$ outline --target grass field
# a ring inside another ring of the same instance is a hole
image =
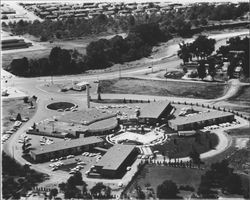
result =
[[[250,108],[250,86],[244,86],[239,90],[238,94],[228,100],[231,103],[237,103],[237,104],[249,106],[249,110]]]
[[[198,187],[200,183],[201,174],[202,176],[205,172],[206,171],[202,170],[183,168],[175,168],[164,166],[162,166],[146,165],[136,178],[129,188],[127,192],[128,194],[132,193],[136,185],[141,186],[142,190],[146,190],[146,186],[150,184],[150,186],[154,191],[154,193],[156,193],[158,185],[162,184],[163,181],[167,180],[171,180],[177,184],[177,186],[185,185],[189,185],[197,190]]]
[[[215,134],[203,133],[198,135],[200,136],[187,137],[183,137],[173,136],[170,141],[169,141],[162,145],[156,145],[152,147],[153,151],[157,150],[165,155],[170,156],[171,158],[175,158],[185,157],[189,156],[190,152],[192,152],[194,148],[200,154],[208,151],[211,149],[210,147],[214,148],[218,143],[218,138]]]
[[[2,103],[2,117],[3,115],[2,122],[3,132],[13,127],[14,122],[9,120],[10,117],[16,117],[18,113],[20,113],[22,118],[26,117],[31,118],[34,114],[36,111],[36,109],[29,109],[27,108],[31,105],[29,104],[24,102],[22,98],[20,100],[20,98],[18,99],[13,99],[3,100]],[[34,101],[33,104],[35,105]]]
[[[248,127],[246,128],[232,129],[226,131],[227,133],[234,136],[243,135],[249,135],[250,131],[250,127]]]
[[[148,80],[144,80],[132,78],[120,78],[122,79],[104,80],[100,82],[103,93],[111,93],[134,94],[149,95],[168,96],[187,97],[192,98],[196,98],[213,99],[222,96],[225,92],[227,88],[225,84],[218,84],[196,83],[181,83],[164,81]]]

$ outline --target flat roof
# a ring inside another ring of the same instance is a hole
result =
[[[102,111],[95,108],[90,108],[92,109],[81,111],[69,112],[66,114],[59,117],[58,120],[59,121],[73,123],[82,123],[85,121],[89,123],[102,119],[106,118],[110,118],[116,116],[113,114],[107,113],[103,113]]]
[[[233,114],[228,112],[216,111],[212,111],[208,112],[203,112],[199,114],[195,114],[191,116],[182,117],[178,117],[175,119],[170,120],[168,121],[172,124],[175,124],[180,125],[193,123],[202,121],[207,120],[219,118],[224,117],[232,116]]]
[[[102,167],[102,169],[111,170],[117,170],[129,155],[134,149],[137,146],[133,145],[128,145],[116,144],[108,150],[106,154],[104,154],[104,155],[95,166],[96,166]]]
[[[170,103],[169,101],[158,101],[156,102],[152,102],[148,104],[141,108],[140,112],[140,116],[138,117],[143,118],[158,118]]]
[[[42,146],[35,147],[35,149],[30,151],[32,152],[32,153],[37,155],[42,154],[58,151],[66,149],[68,149],[76,147],[82,146],[99,143],[104,142],[102,141],[104,140],[99,137],[92,136],[92,137],[81,138],[77,139],[70,140],[59,142],[53,144]]]

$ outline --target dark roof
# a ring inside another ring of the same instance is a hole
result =
[[[83,146],[87,145],[100,143],[104,140],[98,137],[92,136],[94,137],[88,137],[84,138],[76,139],[65,141],[59,142],[41,147],[40,146],[35,148],[34,150],[31,150],[32,153],[37,155],[41,154],[45,154],[46,153],[58,151],[66,149],[70,149],[71,148]]]
[[[159,101],[155,102],[152,102],[141,108],[140,112],[140,116],[138,117],[143,118],[157,118],[155,119],[159,118],[162,113],[167,107],[167,106],[171,104],[170,103],[169,101]]]
[[[102,167],[102,169],[111,170],[117,170],[121,165],[134,149],[135,147],[135,145],[127,145],[117,144],[110,148],[106,154],[101,158],[95,166]]]
[[[191,116],[181,117],[179,117],[175,119],[168,121],[172,124],[175,124],[180,125],[193,123],[202,121],[207,120],[219,118],[224,117],[232,116],[233,114],[228,112],[216,111],[211,111],[209,112],[203,112],[200,114],[195,114]]]

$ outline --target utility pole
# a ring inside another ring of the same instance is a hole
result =
[[[89,92],[90,88],[90,85],[88,84],[86,84],[87,100],[87,108],[90,108],[90,90]]]

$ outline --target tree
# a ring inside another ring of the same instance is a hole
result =
[[[92,188],[90,190],[91,193],[94,198],[108,199],[111,198],[111,188],[107,186],[106,186],[102,183],[100,182],[98,183]]]
[[[179,44],[180,50],[179,49],[177,53],[178,55],[181,59],[182,59],[184,64],[190,60],[192,59],[191,49],[190,48],[190,44],[187,43],[187,44],[183,42],[184,43],[181,43]]]
[[[20,113],[18,113],[16,117],[16,121],[22,121],[22,118]]]
[[[206,76],[206,71],[205,62],[204,61],[200,61],[197,69],[198,75],[200,79],[201,77],[202,81]]]
[[[200,165],[201,162],[200,155],[197,151],[197,150],[193,148],[192,153],[191,151],[189,155],[194,164]]]
[[[28,103],[29,98],[26,96],[23,98],[24,103]]]
[[[134,198],[139,199],[145,199],[145,197],[146,197],[144,192],[142,190],[140,186],[136,185],[135,189],[136,195],[136,197]]]
[[[61,191],[64,191],[66,187],[66,183],[63,182],[58,185],[58,186]]]
[[[203,35],[199,35],[192,44],[192,48],[197,58],[202,58],[202,59],[206,58],[210,55],[211,55],[215,48],[215,39],[208,39],[208,37]]]
[[[59,186],[60,190],[64,191],[64,195],[65,199],[76,198],[85,198],[87,195],[87,185],[82,179],[82,174],[79,172],[76,173],[68,179],[66,183],[63,183],[59,184]],[[75,186],[81,186],[82,188],[82,194],[81,191]]]
[[[231,174],[228,176],[226,176],[223,182],[223,190],[224,190],[231,194],[237,194],[241,195],[243,193],[241,179],[239,175],[237,174]]]
[[[101,100],[101,87],[99,83],[97,89],[98,96],[98,100]]]
[[[10,65],[11,66],[10,71],[12,73],[19,76],[26,76],[28,73],[29,67],[29,63],[27,58],[25,57],[21,58],[23,59],[13,59]]]
[[[56,188],[52,188],[54,189],[50,190],[50,195],[49,193],[50,200],[52,197],[56,197],[58,193],[58,190]]]
[[[178,188],[176,184],[170,180],[167,180],[162,183],[162,184],[157,187],[157,197],[160,199],[173,199],[177,198],[177,195],[179,192]]]

